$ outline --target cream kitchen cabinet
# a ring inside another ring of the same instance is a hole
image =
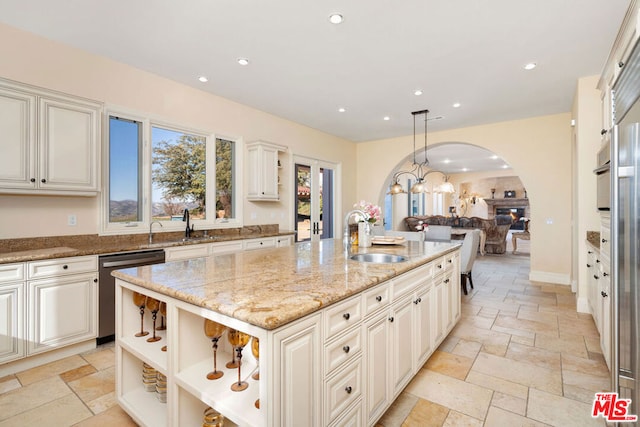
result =
[[[0,364],[24,357],[25,353],[24,309],[25,301],[24,283],[25,279],[25,269],[23,263],[15,264],[0,265],[0,314],[0,357]]]
[[[601,218],[600,239],[600,257],[601,261],[599,267],[599,293],[598,297],[600,305],[599,313],[601,317],[599,318],[600,328],[600,344],[606,362],[610,369],[611,365],[612,337],[612,300],[611,293],[610,266],[611,262],[610,247],[610,214],[602,214]]]
[[[277,247],[277,242],[275,237],[269,237],[267,238],[250,239],[244,241],[244,250],[248,251],[253,250],[260,249],[273,248]]]
[[[100,103],[45,90],[0,79],[0,132],[3,136],[3,154],[0,158],[0,193],[83,195],[95,195],[99,190],[100,115],[102,107]]]
[[[27,297],[28,301],[27,355],[32,355],[63,346],[96,338],[97,328],[97,256],[85,256],[33,262],[28,263]]]
[[[277,247],[289,246],[293,244],[293,237],[292,235],[289,235],[285,236],[278,236],[276,239]]]
[[[286,147],[280,145],[259,141],[247,144],[247,169],[249,173],[247,199],[251,201],[279,201],[279,152],[286,152]]]
[[[165,248],[165,262],[177,261],[195,258],[208,256],[210,253],[210,249],[208,244],[195,244],[191,245],[170,247]]]

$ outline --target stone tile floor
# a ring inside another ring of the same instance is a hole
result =
[[[509,246],[507,254],[478,257],[474,269],[475,289],[463,298],[461,321],[379,422],[378,426],[577,426],[604,425],[603,421],[590,419],[590,411],[594,393],[609,388],[609,374],[599,347],[598,335],[591,316],[575,312],[575,297],[568,287],[529,282],[528,246],[519,244],[519,253],[512,255]],[[84,354],[70,357],[0,379],[0,427],[35,425],[60,426],[136,426],[114,400],[114,345],[106,345]]]

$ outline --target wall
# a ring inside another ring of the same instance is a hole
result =
[[[576,122],[573,133],[574,155],[573,161],[574,169],[574,213],[574,225],[575,235],[573,243],[574,251],[574,278],[576,282],[574,286],[577,293],[577,305],[578,311],[589,312],[588,299],[587,272],[585,266],[587,262],[587,252],[586,235],[587,231],[600,231],[600,218],[597,210],[596,191],[597,181],[593,171],[596,167],[596,155],[601,143],[600,131],[602,124],[602,120],[600,91],[596,89],[599,76],[592,76],[578,79],[572,114]]]
[[[460,142],[472,144],[488,149],[502,158],[513,168],[513,175],[519,176],[528,193],[532,215],[532,229],[536,230],[536,236],[531,242],[531,279],[556,283],[569,284],[571,277],[571,179],[571,115],[567,113],[429,133],[429,145],[449,142]],[[391,171],[406,158],[407,153],[411,153],[413,136],[408,136],[362,143],[357,145],[357,167],[359,171],[357,187],[358,198],[381,202],[390,182],[387,171]],[[373,175],[366,171],[380,171]]]
[[[291,153],[348,165],[342,169],[342,186],[338,192],[338,226],[344,206],[350,207],[356,198],[355,187],[357,173],[356,164],[356,147],[354,143],[160,77],[156,75],[101,57],[90,54],[5,25],[0,25],[0,77],[101,101],[105,103],[157,116],[168,120],[231,137],[241,137],[246,142],[263,139],[287,146]],[[99,198],[12,196],[0,195],[0,238],[6,238],[97,233],[99,228]],[[254,203],[243,201],[244,224],[278,223],[284,229],[293,229],[293,217],[292,196],[286,196],[281,203]],[[76,213],[78,226],[66,226],[69,213]],[[292,171],[288,188],[294,188]]]

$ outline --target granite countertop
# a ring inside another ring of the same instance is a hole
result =
[[[252,251],[193,259],[119,270],[112,273],[117,278],[192,304],[209,309],[268,330],[274,329],[419,266],[460,247],[460,242],[408,242],[404,245],[380,246],[355,249],[355,253],[370,252],[402,255],[408,258],[406,262],[378,264],[353,261],[345,256],[341,240],[328,240],[315,243],[307,242],[269,250]]]
[[[189,245],[278,236],[293,235],[294,231],[279,231],[277,227],[268,226],[251,226],[235,229],[221,230],[219,234],[215,234],[204,237],[201,232],[189,240],[183,242],[183,233],[154,233],[154,243],[148,244],[148,234],[104,236],[92,235],[64,236],[0,240],[0,264],[23,262],[67,257],[137,251]]]
[[[586,239],[588,243],[597,249],[601,248],[600,247],[600,232],[598,231],[587,231]]]

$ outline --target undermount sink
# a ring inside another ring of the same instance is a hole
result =
[[[380,263],[395,263],[407,261],[406,257],[399,255],[388,254],[380,253],[363,253],[359,254],[356,254],[350,257],[350,259],[361,262]]]

